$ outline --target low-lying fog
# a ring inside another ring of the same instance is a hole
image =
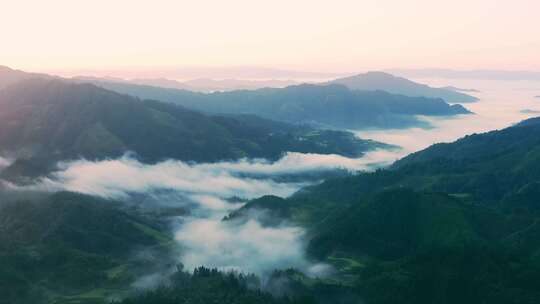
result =
[[[182,247],[183,254],[177,258],[189,269],[201,265],[264,274],[276,268],[296,267],[312,275],[324,275],[329,267],[308,260],[305,255],[304,229],[290,223],[275,227],[265,227],[255,220],[239,223],[222,221],[223,217],[231,211],[241,207],[242,203],[229,199],[234,197],[250,199],[269,194],[287,197],[306,184],[317,182],[312,179],[281,179],[275,177],[327,171],[336,169],[367,170],[378,164],[385,164],[409,153],[426,147],[435,142],[452,141],[467,134],[502,128],[531,116],[520,111],[525,109],[540,110],[540,101],[533,96],[540,95],[540,82],[523,82],[430,80],[429,84],[441,86],[449,85],[480,90],[475,95],[481,98],[479,102],[465,105],[476,114],[449,119],[429,119],[435,128],[429,129],[419,129],[372,131],[357,131],[359,136],[402,146],[402,151],[373,151],[361,158],[355,159],[332,155],[289,153],[277,162],[271,163],[264,160],[246,160],[208,164],[189,164],[178,161],[167,161],[152,165],[141,164],[128,156],[119,159],[95,162],[81,160],[62,164],[61,169],[51,177],[40,181],[30,188],[53,191],[62,189],[126,201],[143,196],[142,203],[186,208],[191,211],[185,215],[178,215],[174,223],[174,236]],[[4,163],[0,158],[0,167]]]
[[[540,81],[506,81],[484,80],[438,79],[415,79],[415,81],[435,87],[453,86],[457,88],[478,90],[480,92],[464,92],[480,98],[479,102],[463,104],[466,108],[475,113],[474,115],[463,115],[451,118],[433,118],[423,117],[423,119],[431,123],[434,128],[430,129],[415,128],[399,130],[384,130],[354,131],[359,136],[401,146],[403,149],[397,151],[393,154],[385,154],[390,158],[383,161],[391,162],[411,153],[425,148],[434,143],[443,142],[451,142],[468,134],[481,133],[492,130],[505,128],[522,120],[540,115],[533,112],[540,111],[540,100],[534,96],[540,94]]]
[[[199,164],[192,164],[171,160],[151,165],[141,163],[128,155],[119,159],[94,162],[84,160],[62,163],[59,171],[33,185],[17,189],[54,191],[67,190],[129,202],[137,201],[144,204],[143,208],[160,207],[184,208],[190,212],[176,216],[173,223],[175,238],[181,245],[183,254],[178,259],[188,270],[202,265],[263,275],[277,269],[295,267],[311,275],[321,276],[327,273],[328,266],[307,261],[304,252],[304,230],[300,227],[285,223],[278,227],[263,226],[255,219],[240,223],[221,220],[227,215],[243,205],[242,201],[270,194],[287,197],[305,185],[316,182],[313,178],[313,173],[342,169],[352,171],[365,170],[373,166],[381,151],[375,151],[363,158],[353,159],[335,155],[288,153],[279,160],[272,163],[261,159]],[[302,175],[310,173],[310,178],[303,179]]]

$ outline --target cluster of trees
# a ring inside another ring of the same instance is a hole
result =
[[[182,271],[182,268],[172,276],[168,285],[149,291],[142,292],[138,295],[125,299],[119,304],[182,304],[186,303],[201,304],[212,303],[235,304],[248,304],[301,303],[315,303],[310,299],[292,299],[288,297],[274,298],[271,294],[260,289],[260,282],[258,278],[252,275],[245,275],[232,272],[225,273],[217,270],[203,267],[198,267],[191,273]]]
[[[202,304],[211,303],[236,304],[317,304],[327,303],[338,304],[348,304],[359,303],[360,299],[351,288],[338,284],[317,279],[311,279],[294,269],[276,270],[262,281],[258,276],[233,272],[223,272],[216,269],[205,268],[201,266],[191,272],[183,271],[181,266],[176,273],[172,275],[168,283],[154,290],[144,291],[112,304],[194,304],[198,303]]]

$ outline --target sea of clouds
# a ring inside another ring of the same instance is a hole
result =
[[[329,267],[309,260],[305,254],[305,230],[301,227],[285,222],[278,226],[268,227],[253,219],[241,222],[221,220],[228,214],[241,207],[243,203],[231,202],[229,198],[253,199],[265,195],[289,196],[304,186],[318,182],[313,180],[278,180],[276,176],[340,170],[356,171],[367,170],[392,160],[392,152],[379,150],[370,152],[361,158],[355,159],[334,155],[288,153],[274,163],[263,159],[244,159],[236,161],[198,164],[172,160],[151,164],[141,163],[129,155],[116,159],[98,161],[80,160],[60,163],[57,170],[49,176],[39,179],[35,184],[23,186],[7,185],[14,189],[41,191],[71,191],[128,202],[136,197],[146,196],[144,204],[177,207],[189,207],[190,212],[179,217],[174,222],[174,235],[182,249],[178,260],[189,270],[201,265],[256,274],[264,276],[274,270],[293,267],[313,276],[321,276],[328,272]]]

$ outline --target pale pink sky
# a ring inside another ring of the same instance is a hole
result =
[[[0,65],[36,71],[48,71],[78,69],[100,69],[153,68],[177,66],[256,66],[324,72],[349,72],[357,70],[393,68],[440,67],[459,69],[475,69],[479,68],[540,70],[540,0],[443,0],[356,0],[352,1],[282,0],[263,1],[257,0],[200,0],[180,1],[154,0],[150,1],[124,0],[51,0],[45,1],[13,0],[0,0]]]

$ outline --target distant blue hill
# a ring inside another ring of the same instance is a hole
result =
[[[182,90],[108,81],[92,81],[92,83],[110,90],[139,97],[145,99],[152,99],[169,102],[189,108],[212,114],[252,114],[265,118],[289,123],[306,124],[319,127],[345,129],[378,128],[402,128],[414,126],[426,126],[426,123],[418,119],[417,115],[432,116],[449,116],[471,113],[461,105],[450,105],[440,98],[415,97],[393,94],[375,89],[368,91],[352,90],[343,85],[337,84],[306,84],[291,86],[284,88],[269,88],[254,90],[243,90],[205,94]]]
[[[436,88],[428,86],[424,84],[417,83],[401,77],[397,77],[387,73],[381,72],[369,72],[362,74],[338,79],[328,82],[334,84],[339,84],[344,85],[351,89],[358,90],[380,90],[395,94],[399,94],[409,96],[416,97],[420,96],[434,98],[441,98],[447,102],[452,103],[468,103],[478,101],[478,98],[470,95],[459,92],[454,87],[442,88]]]

